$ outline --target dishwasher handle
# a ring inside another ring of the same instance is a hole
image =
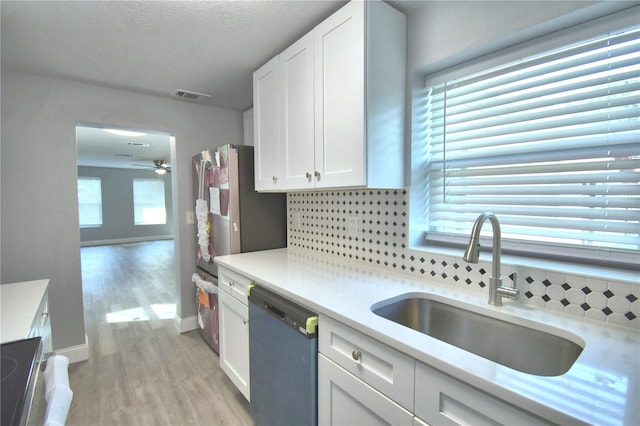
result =
[[[283,324],[310,339],[317,338],[317,314],[312,312],[281,296],[259,286],[252,287],[248,297],[250,316],[253,308],[262,311],[278,320]]]
[[[265,300],[264,305],[264,310],[272,314],[283,321],[285,318],[285,312],[273,305],[271,305],[267,302]]]

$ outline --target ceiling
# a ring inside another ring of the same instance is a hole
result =
[[[173,98],[178,89],[211,95],[195,102],[243,111],[252,106],[252,73],[262,65],[335,11],[346,2],[333,0],[311,1],[240,0],[235,1],[4,1],[0,3],[1,20],[2,72],[17,72],[66,79]]]
[[[77,125],[76,129],[77,151],[78,166],[140,169],[154,169],[154,160],[165,160],[170,166],[170,135],[165,133],[144,131],[145,135],[137,136],[123,136],[111,134],[100,127],[94,127],[90,125]]]

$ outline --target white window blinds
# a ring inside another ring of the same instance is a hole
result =
[[[495,213],[501,221],[503,239],[521,250],[565,254],[574,257],[616,258],[625,262],[638,261],[640,218],[640,28],[558,50],[427,89],[423,103],[428,180],[427,239],[448,239],[452,236],[468,235],[477,215],[488,210]]]

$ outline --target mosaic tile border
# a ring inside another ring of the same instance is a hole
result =
[[[409,195],[407,190],[368,189],[364,190],[329,191],[289,193],[287,197],[288,217],[288,246],[327,254],[407,273],[413,276],[480,292],[488,284],[490,265],[482,262],[478,264],[469,264],[458,258],[414,250],[407,247],[407,235],[409,231]],[[514,271],[518,271],[518,286],[521,292],[521,303],[541,308],[627,327],[640,329],[640,286],[517,266],[503,265],[502,276],[509,285]]]

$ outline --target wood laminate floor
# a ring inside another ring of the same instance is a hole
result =
[[[67,421],[67,426],[106,425],[254,425],[249,413],[249,404],[220,369],[218,356],[206,343],[197,331],[179,334],[174,327],[175,304],[173,240],[81,248],[85,322],[90,354],[89,360],[70,365],[69,375],[73,398]]]

